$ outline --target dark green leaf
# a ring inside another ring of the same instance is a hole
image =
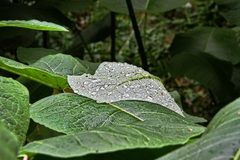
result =
[[[19,47],[17,51],[17,56],[18,58],[21,62],[31,64],[35,62],[41,58],[45,56],[52,55],[59,53],[58,51],[52,49],[40,48],[29,48]]]
[[[18,82],[12,79],[8,78],[0,77],[0,121],[2,121],[9,130],[16,134],[21,145],[24,143],[25,139],[25,134],[27,133],[29,122],[30,117],[29,112],[30,105],[29,104],[29,94],[27,89],[22,85]]]
[[[186,33],[178,34],[175,38],[171,46],[170,50],[174,55],[183,52],[191,53],[194,52],[204,52],[209,54],[221,60],[231,62],[232,64],[236,64],[240,62],[240,49],[235,32],[229,29],[219,28],[202,27],[198,27]]]
[[[169,11],[170,10],[181,6],[187,3],[189,1],[187,0],[170,0],[172,1],[166,0],[132,0],[132,3],[135,11],[146,11],[152,13],[156,13]],[[113,0],[115,1],[109,0],[101,0],[100,3],[103,6],[107,8],[112,11],[117,12],[124,13],[128,13],[127,5],[125,0]]]
[[[60,0],[62,1],[56,0],[37,0],[37,4],[44,5],[46,5],[51,6],[57,8],[64,13],[73,12],[82,12],[93,3],[94,0],[82,0],[78,1],[74,0]]]
[[[171,57],[169,70],[173,76],[177,76],[182,75],[188,76],[188,77],[198,81],[204,85],[212,90],[217,97],[216,97],[218,101],[220,101],[227,97],[232,91],[233,90],[233,86],[230,80],[231,79],[231,75],[232,69],[231,65],[223,61],[218,60],[212,56],[208,54],[201,52],[191,52],[193,53],[187,52],[181,52],[183,53],[177,54],[172,58]]]
[[[59,25],[49,22],[34,20],[7,20],[3,21],[4,20],[0,21],[0,27],[13,27],[26,28],[35,30],[52,31],[68,31],[67,29]]]
[[[28,66],[18,62],[2,57],[0,57],[0,68],[7,71],[17,74],[35,81],[50,87],[58,90],[61,89],[68,88],[68,86],[66,78],[63,76],[57,75],[37,68],[31,67],[33,66]],[[50,68],[51,70],[53,69],[51,68]]]
[[[219,112],[214,118],[209,125],[204,135],[198,140],[193,143],[186,146],[167,155],[157,160],[188,160],[192,159],[197,160],[208,160],[212,159],[221,160],[228,160],[233,159],[239,150],[240,146],[240,129],[239,131],[240,125],[240,98],[231,103],[221,110]]]
[[[6,128],[2,122],[0,120],[0,134],[1,132],[0,141],[1,146],[0,149],[0,159],[3,160],[17,160],[18,149],[19,147],[19,143],[16,136]]]
[[[214,0],[219,6],[220,11],[223,16],[231,23],[236,25],[240,25],[240,18],[239,16],[240,12],[240,1],[236,0],[227,0],[229,1],[223,0]]]

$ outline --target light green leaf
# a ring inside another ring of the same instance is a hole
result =
[[[68,75],[81,75],[84,73],[89,73],[88,70],[89,69],[88,66],[86,66],[78,61],[78,60],[69,55],[60,54],[59,52],[59,54],[51,55],[46,56],[40,59],[31,65],[33,67],[48,71],[49,73],[53,73],[58,75],[62,75],[66,77]]]
[[[66,88],[68,88],[68,85],[65,77],[56,74],[50,73],[47,69],[46,71],[30,66],[25,65],[21,63],[2,57],[0,57],[0,68],[7,71],[17,74],[35,81],[50,87],[55,89],[60,90]],[[55,70],[51,68],[49,68],[52,70]]]
[[[188,0],[132,0],[132,3],[135,11],[146,11],[152,13],[154,13],[165,12],[178,7],[182,6],[188,2]],[[126,5],[126,0],[113,0],[115,1],[109,0],[101,0],[100,3],[103,6],[107,8],[112,11],[117,12],[124,13],[128,13],[127,4]]]
[[[29,94],[27,89],[22,85],[18,82],[12,79],[3,77],[0,77],[0,121],[2,121],[9,130],[16,134],[21,145],[24,143],[25,139],[25,135],[27,132],[30,118],[29,109],[30,108],[29,101]]]
[[[0,141],[1,146],[0,149],[0,159],[3,160],[17,160],[17,155],[19,147],[19,143],[16,136],[6,128],[2,122],[0,120],[0,134],[1,132]]]
[[[67,32],[69,31],[65,28],[59,25],[49,22],[34,20],[4,20],[0,21],[0,27],[13,27],[26,28],[35,30],[50,31],[67,31]]]
[[[71,87],[75,93],[97,100],[98,103],[102,103],[104,102],[109,103],[124,100],[135,100],[146,101],[154,103],[159,104],[170,109],[183,116],[183,113],[174,100],[164,87],[159,78],[154,76],[140,68],[126,63],[107,62],[103,62],[96,71],[94,75],[86,74],[79,76],[68,76],[68,82]]]
[[[157,119],[148,120],[141,122],[137,122],[130,124],[122,124],[107,126],[88,131],[84,131],[74,134],[56,137],[30,143],[25,146],[21,149],[21,153],[35,153],[48,155],[58,157],[71,157],[82,156],[87,154],[96,153],[103,153],[126,149],[141,148],[160,148],[164,146],[179,144],[183,144],[187,142],[191,137],[196,136],[203,132],[205,128],[195,125],[190,125],[183,123],[179,122],[173,123],[177,119],[173,119],[169,117],[168,122],[172,122],[171,125],[166,125]],[[191,128],[191,131],[188,129]],[[184,118],[180,116],[179,117]]]
[[[240,12],[240,1],[238,0],[227,0],[229,1],[223,0],[214,0],[219,7],[219,9],[221,13],[226,19],[228,21],[233,24],[238,25],[240,25],[240,20],[239,16]]]
[[[213,119],[207,128],[206,132],[201,138],[193,143],[188,145],[169,154],[157,160],[193,160],[191,159],[198,160],[209,159],[224,160],[233,159],[238,152],[240,147],[240,98],[239,98],[225,107],[221,110],[217,114]]]

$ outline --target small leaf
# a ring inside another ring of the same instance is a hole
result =
[[[191,159],[198,160],[208,159],[225,160],[232,159],[237,153],[240,147],[240,129],[239,131],[240,125],[240,98],[239,98],[225,107],[221,110],[216,115],[210,123],[204,135],[198,140],[163,157],[157,160],[187,160]]]
[[[2,57],[0,57],[0,68],[7,71],[17,74],[35,81],[50,87],[55,89],[60,90],[68,87],[68,85],[65,77],[45,71],[40,69],[25,65],[21,63]]]
[[[52,55],[59,53],[58,51],[52,49],[40,48],[29,48],[19,47],[17,50],[17,56],[18,58],[21,62],[31,64],[35,62],[41,58],[45,56]]]
[[[0,120],[0,134],[1,132],[0,141],[1,146],[0,149],[0,159],[3,160],[17,160],[17,156],[19,147],[19,143],[16,136],[6,128],[2,122]]]
[[[0,121],[2,121],[9,130],[16,134],[21,145],[23,144],[25,140],[25,136],[27,132],[30,118],[29,109],[30,108],[29,103],[29,94],[27,89],[22,85],[18,82],[12,79],[8,78],[0,77]]]
[[[114,125],[98,128],[94,130],[85,131],[74,134],[56,137],[30,143],[25,146],[21,149],[21,153],[35,153],[48,155],[56,157],[75,157],[93,153],[103,153],[126,149],[141,148],[159,148],[170,145],[183,144],[187,142],[191,137],[196,136],[200,134],[204,131],[204,127],[202,127],[195,125],[187,125],[182,123],[178,123],[175,125],[169,125],[165,126],[157,120],[152,119],[151,121],[138,122],[130,124],[122,124]],[[193,129],[189,132],[189,127]],[[179,116],[183,119],[183,117]]]
[[[89,97],[95,100],[100,103],[106,102],[107,103],[115,102],[123,100],[139,100],[146,101],[159,104],[170,109],[183,116],[183,113],[174,100],[164,87],[159,78],[154,76],[147,72],[142,69],[135,66],[124,63],[104,62],[99,67],[96,71],[94,75],[86,74],[79,76],[68,76],[68,82],[71,87],[77,94]]]
[[[0,21],[0,27],[13,27],[26,28],[35,30],[50,31],[67,31],[67,32],[69,31],[65,28],[59,25],[49,22],[34,20],[4,20]]]

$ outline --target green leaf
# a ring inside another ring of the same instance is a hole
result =
[[[62,75],[66,77],[68,75],[81,75],[84,73],[88,73],[88,68],[82,64],[76,59],[69,55],[60,54],[57,54],[53,55],[49,55],[42,58],[37,61],[33,64],[31,66],[44,70],[48,71],[49,73],[53,73],[58,75]]]
[[[172,1],[166,0],[132,0],[132,3],[135,11],[146,11],[152,13],[154,13],[165,12],[181,6],[182,6],[188,2],[188,0],[170,0]],[[113,0],[115,1],[109,0],[101,0],[100,3],[103,6],[107,8],[112,11],[117,12],[124,13],[128,13],[127,5],[125,0]]]
[[[57,51],[52,49],[40,48],[29,48],[19,47],[17,50],[17,56],[18,58],[21,62],[31,64],[37,61],[41,58],[45,56],[52,55],[54,55],[60,52]]]
[[[17,160],[17,156],[19,147],[19,143],[16,136],[6,128],[2,122],[0,120],[0,132],[1,134],[0,139],[0,143],[1,145],[0,150],[1,160]]]
[[[32,67],[33,66],[28,66],[18,62],[2,57],[0,57],[0,68],[7,71],[17,74],[35,81],[50,87],[55,89],[60,90],[66,88],[68,88],[68,85],[65,77],[55,74],[51,73],[47,70],[48,71],[44,71],[40,69]],[[53,69],[51,68],[50,68],[51,70]]]
[[[148,120],[155,119],[159,119],[159,123],[167,126],[171,126],[173,121],[185,124],[192,124],[176,113],[163,107],[159,105],[147,102],[137,101],[121,101],[113,103],[108,104],[104,103],[97,103],[92,99],[74,94],[67,93],[63,93],[45,98],[33,104],[30,111],[32,119],[36,122],[57,131],[69,134],[74,133],[81,131],[114,124],[127,124],[135,122]]]
[[[141,122],[137,122],[129,124],[122,124],[107,126],[99,128],[92,130],[84,131],[74,134],[56,137],[30,143],[25,146],[21,149],[21,153],[33,153],[44,154],[57,157],[70,157],[81,156],[92,153],[103,153],[126,149],[141,148],[160,148],[164,146],[186,143],[191,137],[201,134],[204,130],[204,128],[196,125],[183,123],[178,121],[172,117],[168,117],[166,122],[171,122],[171,125],[166,125],[166,123],[161,123],[160,119],[156,119],[148,120]],[[175,116],[183,119],[185,118],[179,116]],[[191,131],[188,129],[191,128]]]
[[[44,5],[52,6],[56,8],[57,8],[64,13],[72,12],[76,12],[78,13],[82,12],[91,5],[94,1],[95,0],[83,0],[79,1],[73,0],[60,0],[62,1],[56,0],[36,0],[37,4]]]
[[[8,78],[0,77],[0,121],[2,121],[9,130],[16,134],[21,145],[24,143],[25,139],[25,134],[27,133],[29,122],[30,117],[29,110],[30,107],[29,102],[29,94],[27,89],[22,85],[18,82],[12,79]]]
[[[177,34],[171,46],[170,50],[173,55],[178,54],[182,52],[192,53],[193,52],[204,52],[209,54],[221,60],[231,62],[232,64],[236,64],[240,62],[240,49],[237,38],[235,32],[229,29],[220,28],[202,27],[198,27],[186,33]]]
[[[237,0],[232,0],[228,1],[224,0],[214,0],[219,7],[219,9],[221,13],[226,19],[228,21],[233,24],[238,25],[240,25],[240,20],[239,16],[240,12],[240,2]]]
[[[240,98],[231,103],[221,110],[217,114],[211,122],[207,128],[207,130],[203,136],[198,140],[194,142],[163,157],[157,160],[186,160],[195,159],[193,160],[213,159],[222,160],[233,159],[239,150],[240,146],[240,129],[239,131],[240,125]]]
[[[80,95],[86,96],[95,100],[99,103],[103,103],[104,102],[109,103],[124,100],[137,100],[146,101],[159,104],[170,109],[183,116],[181,108],[176,104],[174,100],[164,87],[161,82],[160,78],[154,76],[140,68],[126,63],[107,62],[103,62],[96,71],[94,75],[86,74],[79,76],[68,76],[68,82],[74,92]]]
[[[34,20],[4,20],[0,21],[0,27],[13,27],[26,28],[35,30],[50,31],[68,31],[67,29],[59,25],[49,22]]]
[[[233,85],[230,80],[231,79],[231,75],[232,69],[231,64],[218,60],[212,56],[208,54],[201,52],[191,52],[193,53],[187,52],[182,52],[179,54],[177,54],[171,58],[169,66],[169,70],[172,75],[176,77],[177,76],[184,75],[195,80],[200,82],[201,83],[206,87],[211,89],[216,97],[215,97],[218,102],[223,100],[227,97],[229,96],[233,89]]]

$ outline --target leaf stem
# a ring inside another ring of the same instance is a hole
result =
[[[116,27],[116,14],[113,12],[111,12],[111,61],[116,61],[115,53],[115,49],[116,41],[115,42],[116,35],[115,31]]]
[[[135,34],[135,38],[136,38],[138,44],[138,48],[142,63],[142,68],[147,71],[149,70],[148,68],[147,59],[144,49],[143,43],[141,37],[141,36],[137,23],[136,18],[134,12],[134,11],[131,0],[126,0],[127,5],[129,13],[129,14],[132,24]]]

